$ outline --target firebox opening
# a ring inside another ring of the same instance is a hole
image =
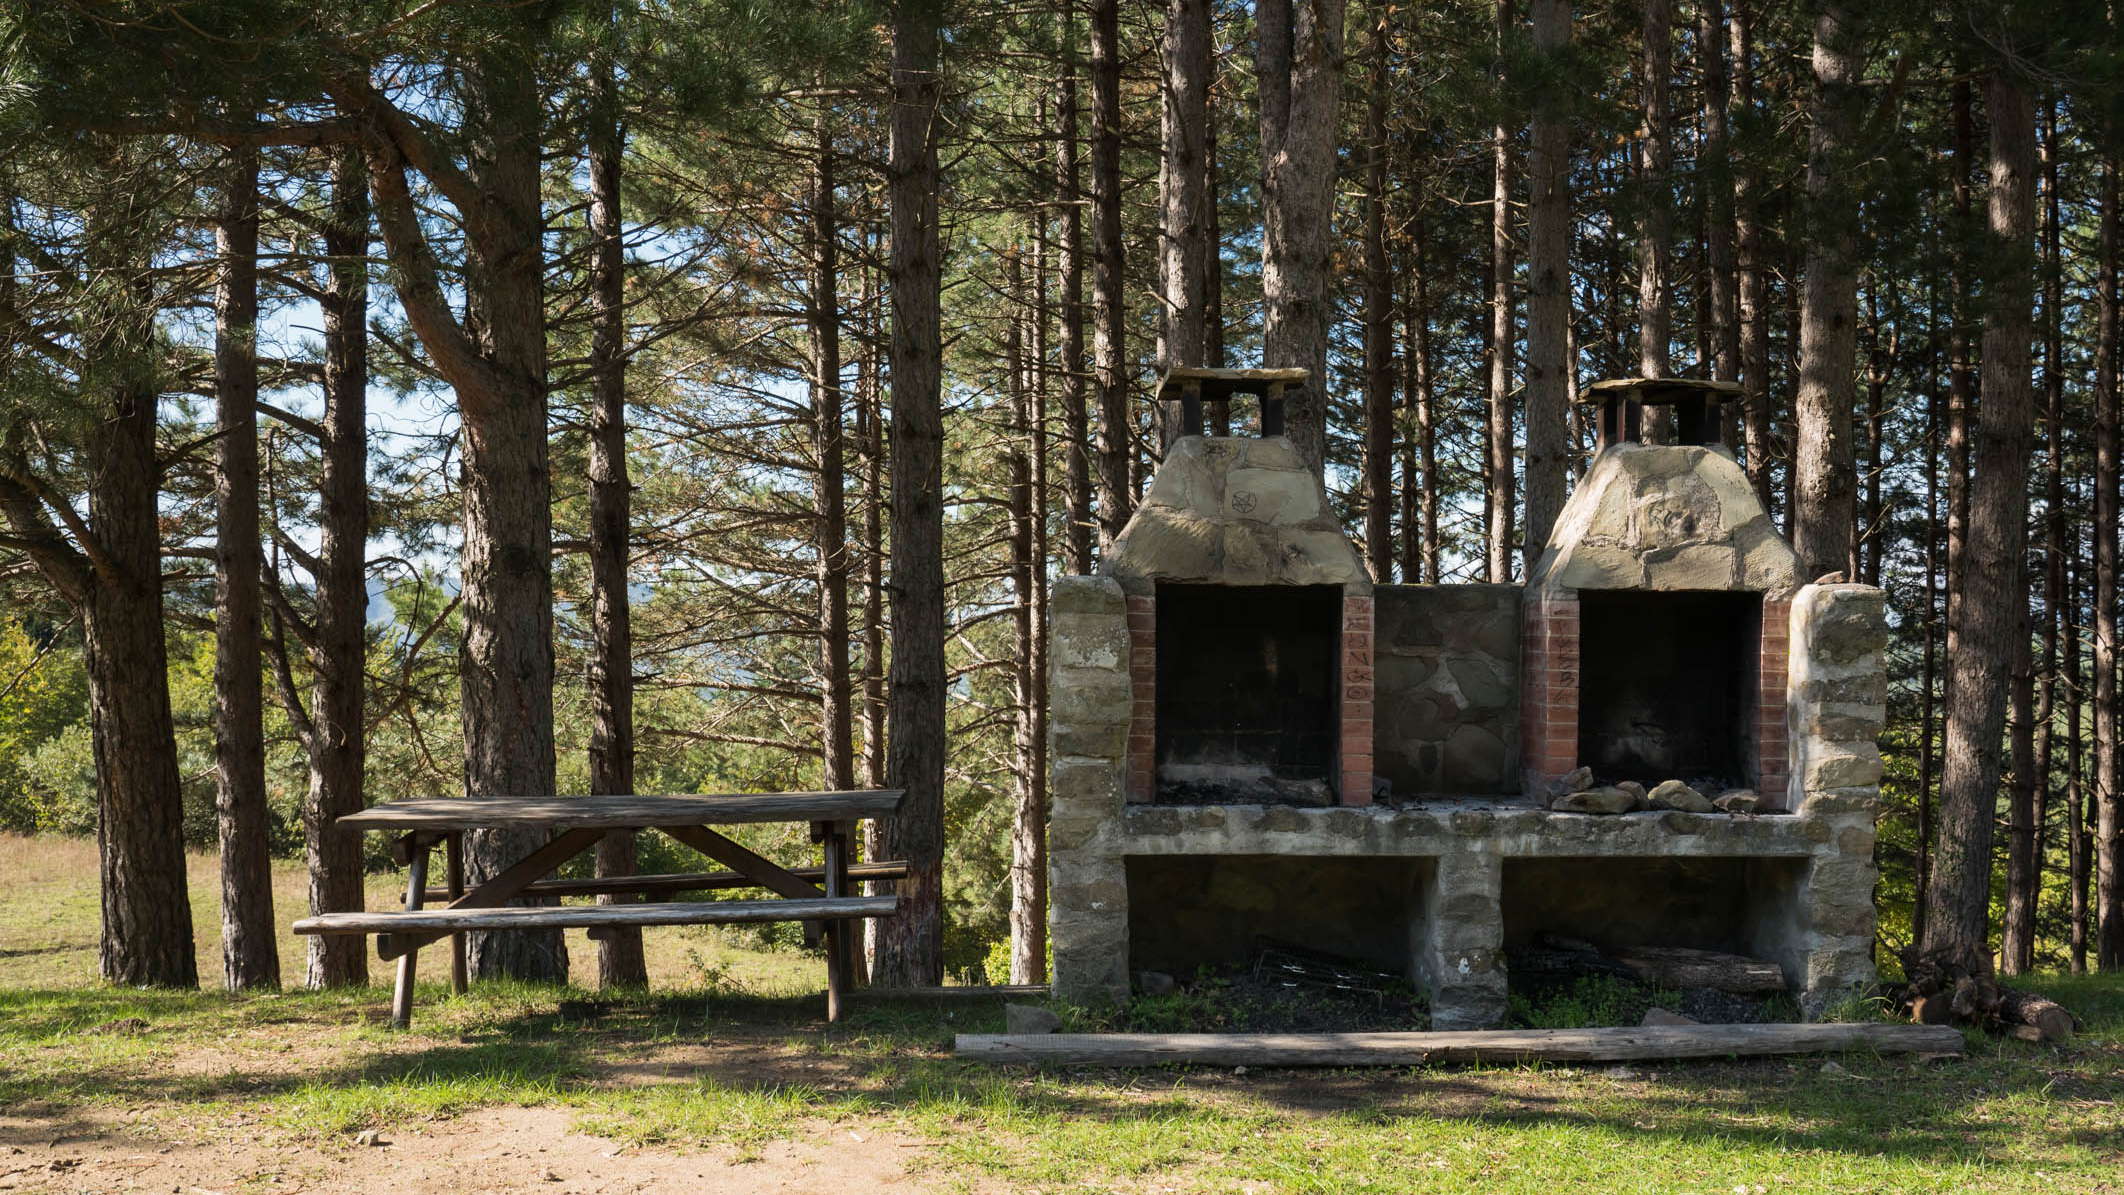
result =
[[[1156,596],[1155,751],[1158,803],[1175,804],[1250,802],[1333,804],[1339,717],[1336,689],[1342,595],[1338,586],[1230,586],[1159,584]]]
[[[1633,780],[1648,786],[1677,778],[1698,786],[1739,787],[1754,783],[1753,732],[1757,696],[1762,610],[1762,596],[1753,593],[1580,590],[1579,758],[1602,781]]]
[[[1798,937],[1796,907],[1808,864],[1804,858],[1736,857],[1672,858],[1622,857],[1618,858],[1512,858],[1504,861],[1501,896],[1504,944],[1508,949],[1541,944],[1545,935],[1576,939],[1604,947],[1640,946],[1686,947],[1774,960],[1787,968],[1788,983],[1803,979],[1804,952],[1794,949]]]

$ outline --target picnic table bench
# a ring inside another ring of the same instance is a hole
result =
[[[897,897],[854,895],[852,883],[902,879],[908,870],[903,862],[849,863],[849,838],[857,822],[897,813],[903,793],[897,789],[840,792],[667,796],[425,798],[387,803],[336,819],[338,828],[397,833],[392,854],[409,868],[404,909],[395,911],[328,912],[299,920],[292,927],[297,934],[376,935],[380,957],[398,962],[390,1021],[398,1028],[409,1026],[417,952],[444,937],[451,939],[453,991],[462,994],[468,988],[464,933],[534,928],[588,928],[594,938],[621,927],[799,921],[820,926],[826,954],[828,1019],[838,1018],[854,973],[855,936],[847,928],[857,919],[895,915]],[[564,879],[548,878],[612,831],[656,829],[724,866],[728,871]],[[527,827],[548,831],[548,842],[470,891],[465,886],[463,840],[469,830]],[[784,868],[714,829],[717,825],[808,822],[824,856],[821,868]],[[512,907],[511,900],[569,895],[639,895],[651,903]],[[670,901],[673,894],[747,887],[765,888],[774,899]],[[428,852],[439,843],[444,847],[446,884],[439,889],[428,886]],[[432,898],[449,902],[439,908],[425,907]]]

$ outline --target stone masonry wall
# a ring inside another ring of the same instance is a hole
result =
[[[1054,953],[1053,990],[1062,997],[1079,1000],[1126,997],[1128,896],[1123,864],[1126,768],[1133,701],[1129,618],[1121,587],[1110,578],[1069,576],[1056,579],[1051,590],[1050,705],[1049,923]]]
[[[1790,618],[1791,660],[1787,715],[1793,762],[1789,797],[1818,847],[1797,896],[1794,921],[1805,948],[1803,1011],[1816,1016],[1840,995],[1874,982],[1875,888],[1878,875],[1873,856],[1883,766],[1877,742],[1885,713],[1886,682],[1883,657],[1888,637],[1884,591],[1867,585],[1818,584],[1802,587],[1792,600]]]
[[[1519,790],[1520,587],[1508,585],[1396,585],[1375,589],[1377,682],[1374,772],[1389,782],[1394,796],[1503,794]]]

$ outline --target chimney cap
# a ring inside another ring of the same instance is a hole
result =
[[[1618,398],[1630,398],[1644,405],[1671,405],[1694,399],[1717,402],[1741,396],[1744,392],[1740,383],[1688,378],[1640,378],[1604,379],[1586,386],[1581,392],[1579,400],[1582,405],[1599,405]]]
[[[1178,401],[1191,389],[1196,390],[1200,399],[1216,400],[1239,394],[1268,395],[1279,391],[1283,386],[1304,384],[1309,375],[1305,368],[1213,368],[1180,366],[1169,369],[1160,382],[1158,396],[1161,400]]]

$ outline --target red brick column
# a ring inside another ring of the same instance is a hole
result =
[[[1766,598],[1763,604],[1761,643],[1759,661],[1759,694],[1755,740],[1757,759],[1757,788],[1766,810],[1784,810],[1787,804],[1790,761],[1786,722],[1790,645],[1790,600]]]
[[[1340,740],[1340,770],[1339,803],[1347,807],[1372,804],[1374,724],[1374,598],[1344,593],[1341,631]]]
[[[1528,796],[1539,798],[1541,787],[1578,767],[1579,652],[1580,604],[1575,600],[1527,595],[1522,644],[1521,766],[1529,787]]]
[[[1155,597],[1130,595],[1126,600],[1130,648],[1129,668],[1132,692],[1132,709],[1126,755],[1127,798],[1130,802],[1145,803],[1152,801],[1155,791]]]

